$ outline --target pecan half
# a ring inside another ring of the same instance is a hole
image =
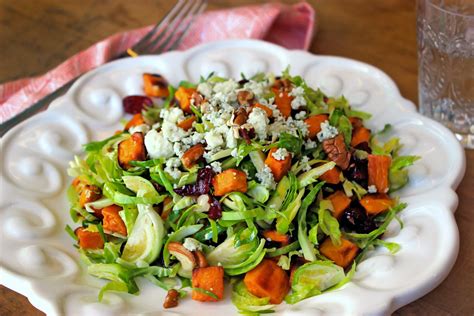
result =
[[[239,125],[239,126],[245,124],[248,118],[248,115],[246,111],[242,106],[241,108],[237,109],[234,114],[234,119],[233,123]]]
[[[178,306],[179,294],[178,290],[172,289],[168,291],[168,292],[164,302],[163,305],[164,308],[170,308]]]
[[[197,250],[193,252],[196,261],[199,268],[203,268],[208,267],[208,263],[206,258],[202,251],[198,250]]]
[[[244,90],[237,92],[237,100],[240,105],[246,105],[250,104],[254,97],[254,95],[252,92]]]
[[[335,162],[337,166],[344,170],[348,168],[351,156],[350,152],[348,151],[344,142],[344,138],[342,134],[340,134],[335,137],[330,139],[324,140],[322,144],[323,145],[323,149],[328,156],[330,160]]]
[[[200,103],[203,103],[204,99],[201,94],[196,91],[192,94],[191,98],[194,102],[194,106],[198,106],[202,104]]]

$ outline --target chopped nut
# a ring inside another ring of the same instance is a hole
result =
[[[292,87],[292,86],[291,82],[287,79],[277,79],[274,84],[273,87],[283,91],[290,91]]]
[[[202,104],[200,103],[203,103],[204,99],[201,95],[201,94],[196,91],[192,94],[191,98],[194,102],[194,106],[198,106]]]
[[[248,105],[253,100],[254,96],[254,94],[253,93],[249,91],[244,90],[238,92],[237,97],[238,103],[241,105]]]
[[[235,118],[234,119],[234,124],[241,125],[245,124],[248,118],[248,116],[246,111],[242,106],[241,108],[237,109],[234,114]]]
[[[336,135],[336,137],[329,139],[323,141],[323,148],[326,154],[328,155],[329,159],[335,162],[337,166],[344,170],[348,168],[351,156],[351,155],[347,150],[344,142],[344,138],[342,134]]]
[[[178,306],[179,294],[178,290],[172,289],[168,291],[168,292],[164,302],[163,305],[164,308],[170,308]]]
[[[208,263],[206,258],[202,252],[203,251],[197,250],[192,253],[194,254],[197,264],[197,265],[199,268],[203,268],[208,267]]]

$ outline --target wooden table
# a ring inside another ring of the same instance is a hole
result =
[[[18,0],[14,1],[0,0],[0,41],[2,48],[0,63],[0,82],[40,74],[77,52],[113,33],[154,23],[173,3],[169,1],[159,0],[143,0],[139,2],[124,0],[107,1],[99,0],[66,1],[58,0],[44,0],[40,1]],[[415,17],[415,1],[401,0],[320,0],[310,1],[317,11],[318,31],[310,51],[314,53],[344,56],[367,62],[382,69],[395,80],[404,96],[417,104],[417,71]],[[399,310],[396,314],[463,315],[474,313],[474,256],[472,252],[474,245],[474,151],[466,151],[467,163],[466,176],[458,188],[459,206],[456,217],[460,232],[461,247],[458,259],[448,278],[436,289],[422,298]],[[21,295],[0,286],[0,315],[43,315]],[[210,10],[257,2],[252,0],[211,0]],[[296,1],[283,1],[291,4]]]

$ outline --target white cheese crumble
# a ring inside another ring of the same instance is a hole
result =
[[[189,134],[189,133],[184,130],[183,129],[178,127],[176,124],[166,120],[164,120],[163,123],[162,128],[162,132],[165,138],[166,137],[169,141],[173,142],[177,142],[181,140]]]
[[[301,163],[302,170],[305,172],[310,170],[312,169],[309,163],[308,164],[309,160],[309,157],[307,156],[303,156],[300,161]]]
[[[255,174],[260,183],[267,188],[271,189],[275,189],[276,185],[271,169],[265,164],[263,169]]]
[[[265,111],[259,108],[254,108],[250,114],[249,114],[247,122],[248,124],[252,125],[258,138],[262,140],[266,139],[267,136],[268,126],[269,121]]]
[[[376,186],[372,184],[373,185],[369,185],[368,189],[367,187],[367,192],[372,193],[377,193],[377,188]]]
[[[304,119],[307,113],[305,112],[307,111],[302,111],[298,112],[295,116],[295,119],[300,120]]]
[[[171,107],[168,109],[162,109],[160,112],[160,116],[164,121],[168,121],[172,123],[177,123],[178,121],[182,121],[184,118],[184,114],[182,110],[180,108],[176,107]]]
[[[133,133],[139,132],[145,135],[150,129],[150,127],[149,126],[145,124],[140,124],[142,125],[132,126],[133,127],[129,128],[129,133],[131,134],[135,134]]]
[[[172,143],[167,140],[161,131],[160,133],[155,130],[150,130],[145,136],[144,141],[146,149],[150,158],[168,158],[174,155],[173,147]]]
[[[306,106],[306,101],[304,97],[304,89],[301,87],[296,87],[292,89],[292,90],[289,94],[289,95],[294,97],[291,103],[291,104],[292,109],[296,109],[295,110],[303,106]]]
[[[229,80],[221,82],[216,83],[213,88],[213,92],[215,93],[211,99],[220,103],[227,103],[231,102],[236,101],[237,97],[236,89],[238,88],[238,84],[233,79],[229,79]]]
[[[265,81],[259,82],[255,82],[257,81],[250,80],[250,81],[244,84],[243,89],[244,90],[252,92],[255,95],[253,96],[259,97],[264,94],[265,90],[266,90],[267,84]]]
[[[289,153],[286,148],[279,148],[274,152],[272,153],[272,157],[280,161],[285,160]]]
[[[322,123],[321,124],[321,130],[317,135],[318,140],[321,142],[327,139],[329,139],[333,138],[338,135],[338,131],[336,127],[330,125],[329,121],[327,120]]]
[[[173,157],[175,158],[171,158],[166,161],[166,165],[164,171],[168,173],[173,179],[178,179],[181,177],[182,173],[179,169],[179,167],[181,164],[181,160],[178,158],[177,158]]]
[[[313,149],[317,147],[317,143],[314,141],[310,139],[309,139],[304,143],[305,149]]]
[[[202,246],[196,239],[190,238],[185,238],[183,243],[183,247],[190,251],[202,250]]]
[[[213,162],[210,165],[215,173],[221,173],[222,171],[221,163],[217,161]]]
[[[211,97],[212,93],[212,87],[209,83],[205,82],[198,84],[197,89],[198,92],[206,98],[208,99]]]
[[[207,143],[207,149],[211,149],[211,150],[220,146],[224,143],[224,141],[221,134],[217,131],[214,129],[207,132],[205,133],[205,137],[204,137]]]

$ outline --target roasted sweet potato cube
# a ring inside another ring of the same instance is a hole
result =
[[[272,90],[274,92],[275,96],[275,104],[278,109],[283,117],[287,118],[292,115],[291,114],[292,106],[291,108],[291,103],[293,99],[293,97],[289,95],[288,91],[283,91],[280,89],[274,87]]]
[[[271,109],[268,107],[259,103],[255,103],[253,106],[253,107],[262,109],[266,113],[267,117],[272,117],[273,113],[272,109]]]
[[[328,120],[328,115],[324,114],[321,114],[317,115],[313,115],[304,120],[304,121],[308,126],[308,136],[310,139],[314,139],[318,136],[317,135],[321,130],[321,123],[326,122],[324,121]]]
[[[154,74],[146,73],[143,76],[144,90],[146,95],[153,97],[165,98],[168,97],[169,93],[168,88],[168,83],[165,78],[158,74]]]
[[[370,140],[371,134],[370,130],[364,127],[358,127],[353,130],[351,142],[351,146],[354,147],[364,142],[367,142],[367,144]]]
[[[129,163],[132,161],[142,161],[146,159],[146,152],[144,142],[144,137],[142,133],[137,132],[131,135],[131,137],[119,143],[118,150],[118,160],[121,167],[126,170],[130,169],[133,166]]]
[[[384,155],[376,155],[368,154],[368,186],[375,185],[378,193],[387,193],[389,188],[389,170],[391,163],[391,157]]]
[[[320,176],[319,179],[326,182],[326,183],[333,184],[337,184],[341,181],[340,178],[341,171],[340,170],[336,165],[335,167],[329,170]]]
[[[348,197],[346,195],[343,191],[339,190],[328,196],[328,198],[331,202],[333,206],[334,211],[333,216],[338,219],[340,219],[345,210],[348,208],[352,200]]]
[[[289,278],[286,272],[275,262],[271,260],[264,259],[259,265],[252,270],[246,273],[244,279],[244,283],[250,293],[260,298],[269,297],[271,304],[280,304],[290,289]]]
[[[196,121],[196,117],[197,116],[193,115],[186,118],[178,123],[177,126],[187,131],[192,128],[193,123]]]
[[[196,164],[203,156],[205,152],[204,145],[202,144],[196,144],[190,148],[182,155],[181,160],[181,161],[184,167],[189,169],[190,168]]]
[[[125,126],[125,130],[129,131],[128,130],[132,127],[141,125],[146,123],[145,122],[141,113],[136,113]]]
[[[247,178],[246,173],[240,170],[231,168],[224,171],[214,176],[212,182],[214,189],[214,196],[222,196],[228,193],[236,191],[244,193],[247,192]]]
[[[280,233],[275,230],[265,230],[263,233],[263,235],[267,240],[280,243],[283,247],[283,245],[288,245],[290,240],[290,238],[288,235]]]
[[[80,248],[85,249],[102,249],[104,246],[104,241],[101,236],[99,232],[93,232],[83,229],[85,228],[79,227],[81,228],[77,228],[75,232],[78,238],[78,240]]]
[[[268,153],[265,163],[271,170],[274,177],[275,181],[279,181],[287,174],[291,167],[291,156],[290,152],[283,160],[277,160],[272,154],[278,150],[278,148],[272,148]]]
[[[199,288],[211,292],[217,296],[217,299],[197,290],[192,290],[192,299],[203,302],[208,302],[217,301],[223,299],[224,295],[224,271],[223,267],[219,266],[209,266],[211,267],[196,268],[193,270],[192,277],[192,284],[193,288]]]
[[[122,209],[119,205],[112,205],[102,209],[103,221],[103,227],[106,231],[120,234],[127,237],[127,231],[126,226],[119,214]]]
[[[182,110],[187,113],[192,113],[191,106],[191,100],[193,96],[193,93],[197,91],[196,90],[195,88],[191,88],[179,87],[175,93],[175,98],[178,102]]]
[[[363,197],[360,201],[360,203],[365,209],[369,215],[374,215],[378,214],[387,210],[395,204],[394,201],[386,194],[380,193],[378,194],[368,194]]]
[[[324,256],[331,260],[336,264],[344,268],[350,265],[357,254],[359,249],[356,245],[347,239],[341,238],[341,245],[338,246],[334,245],[330,238],[327,238],[320,246],[319,250]]]
[[[99,187],[92,185],[84,185],[80,193],[79,199],[79,203],[82,208],[87,203],[93,202],[99,199],[102,195],[101,189]]]

